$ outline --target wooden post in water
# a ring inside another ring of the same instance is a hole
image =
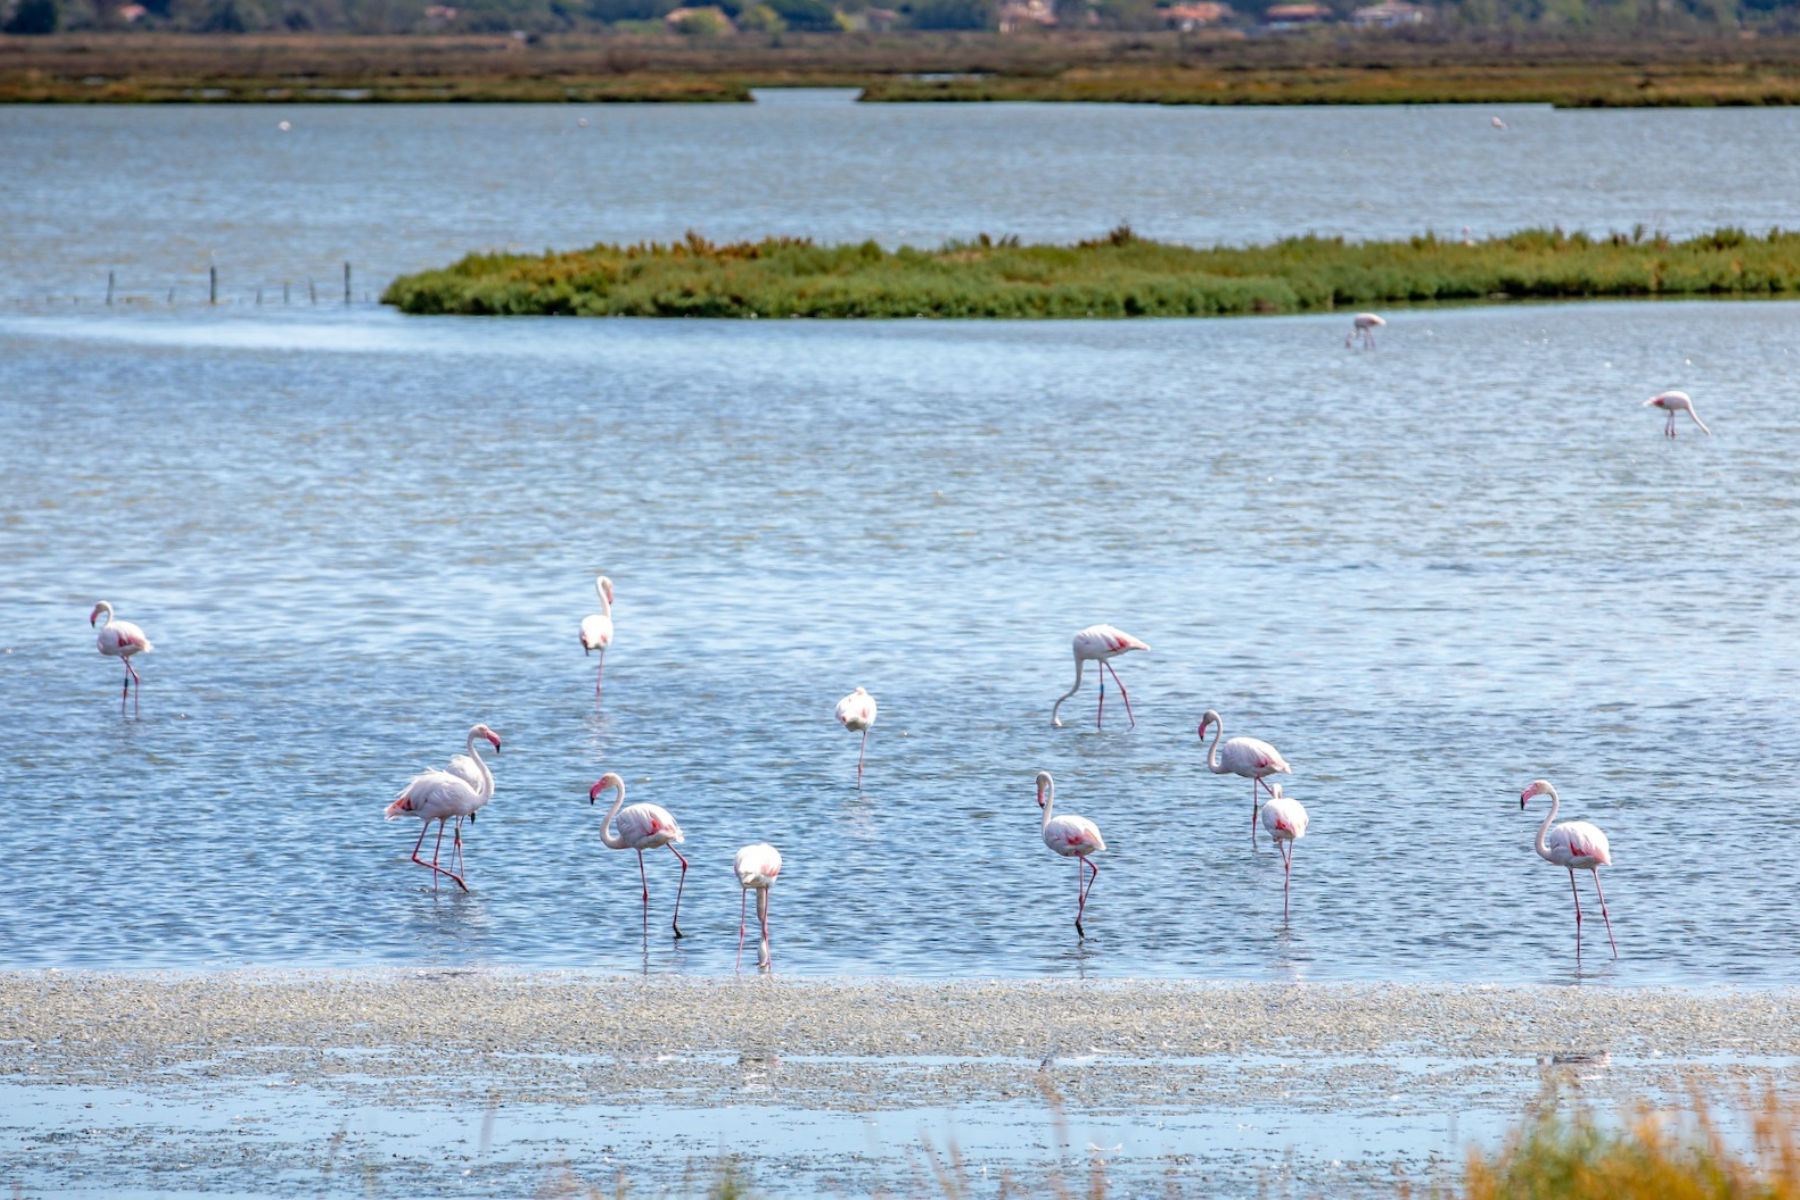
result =
[[[350,305],[353,299],[352,292],[352,270],[350,261],[344,261],[344,301],[346,305]]]
[[[288,305],[290,301],[289,285],[289,281],[284,280],[283,287],[283,302],[284,306]]]
[[[106,306],[112,306],[114,301],[115,279],[115,273],[109,269],[106,299]]]
[[[209,304],[216,305],[217,301],[217,271],[216,266],[209,266]]]
[[[316,282],[309,277],[308,283],[310,299],[312,304],[316,306],[318,302],[316,286]]]
[[[263,302],[263,289],[259,286],[256,290],[256,305],[261,306]]]

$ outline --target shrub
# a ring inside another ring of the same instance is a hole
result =
[[[34,35],[44,35],[56,32],[61,22],[61,14],[58,0],[21,0],[11,18],[0,29],[9,34]]]

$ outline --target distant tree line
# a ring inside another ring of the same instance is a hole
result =
[[[522,31],[531,35],[614,26],[648,33],[679,7],[716,7],[715,25],[699,24],[691,32],[728,34],[733,27],[756,32],[825,32],[870,27],[933,29],[997,29],[1005,0],[712,0],[521,0],[0,0],[0,31],[24,35],[126,26],[221,34],[267,31],[379,33]],[[1432,30],[1443,33],[1484,30],[1614,36],[1738,29],[1800,34],[1800,0],[1439,0],[1425,0]],[[1128,30],[1167,28],[1166,8],[1180,0],[1054,0],[1062,24]],[[1275,0],[1230,0],[1240,23],[1254,23]],[[1371,0],[1321,0],[1342,17]]]

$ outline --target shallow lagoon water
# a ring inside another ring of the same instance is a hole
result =
[[[0,415],[6,422],[0,784],[13,802],[14,868],[0,884],[9,965],[504,964],[706,973],[732,969],[739,898],[728,864],[737,845],[771,839],[788,859],[773,907],[777,969],[793,974],[1792,983],[1796,918],[1784,876],[1743,868],[1795,837],[1795,359],[1796,309],[1773,303],[1510,307],[1398,313],[1378,352],[1345,352],[1342,318],[1035,324],[415,320],[363,309],[340,315],[146,314],[0,317]],[[469,836],[470,895],[431,895],[426,873],[406,862],[417,828],[379,813],[412,772],[443,760],[477,719],[502,732],[498,798]],[[1296,855],[1293,921],[1282,926],[1279,858],[1249,846],[1247,787],[1205,773],[1193,727],[1205,707],[1283,749],[1314,825]],[[1566,876],[1536,859],[1518,790],[1541,774],[1613,838],[1608,887],[1622,958],[1574,960]],[[676,862],[651,855],[652,927],[641,927],[634,856],[603,850],[586,787],[609,768],[682,820],[692,862],[680,944],[665,936]],[[1093,683],[1053,731],[1048,708],[1070,681],[1069,634],[1105,619],[1156,647],[1119,662],[1139,720],[1093,729]],[[1062,808],[1097,820],[1108,839],[1083,943],[1073,937],[1074,871],[1038,843],[1031,774],[1055,772]],[[141,722],[119,720],[116,664],[94,654],[86,612],[101,597],[150,630]],[[600,710],[574,634],[599,570],[616,580],[618,630]],[[882,700],[864,790],[831,704],[858,683]],[[1668,385],[1692,390],[1717,436],[1665,439],[1641,397]]]

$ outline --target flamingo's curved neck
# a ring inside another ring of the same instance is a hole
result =
[[[603,822],[601,833],[602,843],[609,848],[618,849],[629,848],[623,837],[612,832],[613,823],[623,806],[625,795],[625,785],[621,781],[616,785],[617,797]]]
[[[484,802],[492,799],[495,786],[492,774],[477,748],[477,736],[472,729],[466,741],[467,752],[476,764],[482,781],[476,792]]]
[[[111,625],[114,620],[114,611],[109,602],[102,601],[97,603],[96,607],[97,611],[104,614],[105,619],[101,626],[103,628]]]
[[[610,619],[611,611],[611,601],[608,596],[606,588],[602,583],[596,580],[596,590],[602,605],[602,611],[604,615]]]
[[[1220,740],[1222,736],[1222,721],[1217,721],[1215,725],[1215,735],[1207,751],[1206,764],[1213,773],[1219,774],[1228,773],[1218,760],[1217,753]]]
[[[1052,780],[1045,784],[1040,831],[1046,830],[1051,817],[1054,800],[1054,784]]]
[[[1559,810],[1560,799],[1553,785],[1547,785],[1548,794],[1552,797],[1552,807],[1538,830],[1535,845],[1536,852],[1547,861],[1554,861],[1549,851],[1546,839],[1548,831],[1551,827]]]

